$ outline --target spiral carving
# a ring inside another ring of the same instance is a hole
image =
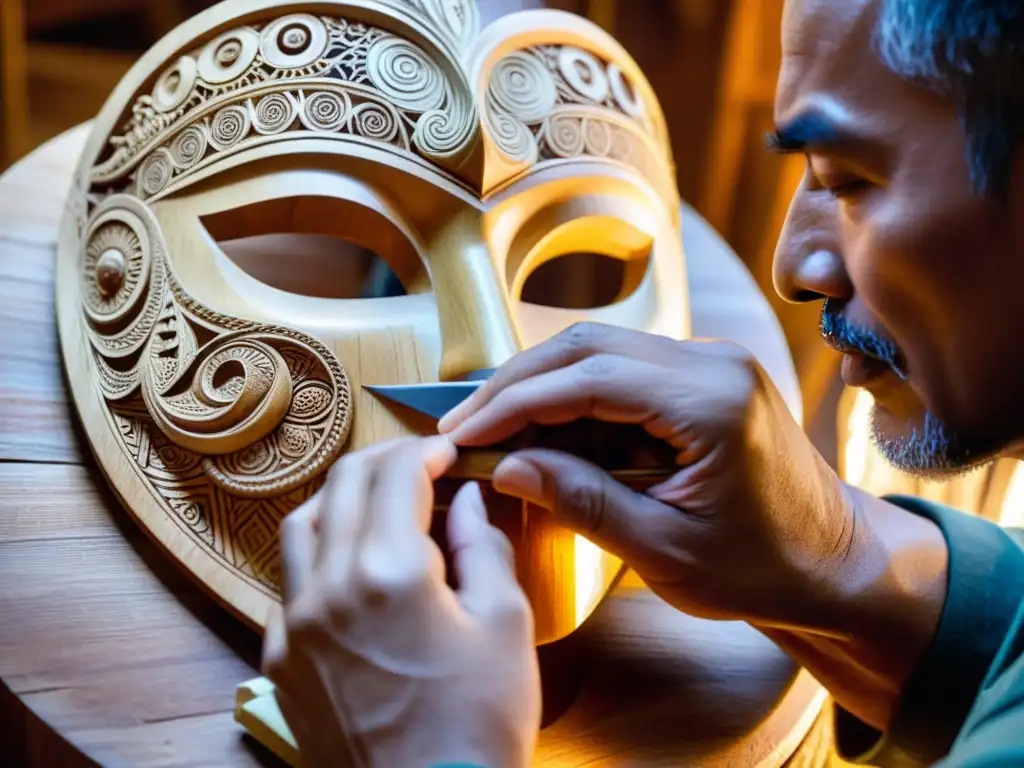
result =
[[[488,87],[488,99],[497,108],[528,124],[540,123],[556,107],[557,87],[549,69],[538,58],[520,50],[503,57],[494,68],[490,76]]]
[[[558,67],[565,81],[578,93],[586,98],[598,103],[602,102],[607,98],[609,89],[608,79],[600,62],[591,54],[578,48],[567,46],[561,49],[558,55]]]
[[[556,156],[565,157],[574,157],[582,154],[585,146],[585,139],[580,120],[576,117],[564,115],[556,115],[547,123],[545,136],[547,143],[551,150]]]
[[[421,152],[430,157],[443,158],[455,152],[463,147],[471,127],[464,114],[457,111],[435,110],[423,114],[417,122],[413,137],[413,143]]]
[[[346,97],[330,91],[321,91],[307,97],[302,105],[301,119],[304,125],[310,130],[329,131],[336,131],[342,127],[348,118],[349,108]]]
[[[612,132],[609,124],[597,118],[588,118],[583,121],[583,131],[587,153],[599,157],[606,157],[610,154],[612,146]]]
[[[507,114],[492,109],[488,111],[487,121],[490,136],[500,151],[513,161],[532,163],[537,160],[539,150],[535,136],[525,124]]]
[[[189,170],[201,160],[206,151],[208,142],[205,126],[201,124],[195,124],[187,127],[177,135],[169,147],[172,160],[179,170]]]
[[[174,173],[174,164],[170,151],[164,147],[160,147],[150,154],[140,166],[137,172],[136,183],[140,197],[151,197],[159,193],[169,185]]]
[[[380,39],[371,46],[367,54],[366,63],[367,73],[373,83],[387,99],[400,108],[416,112],[426,112],[440,108],[444,102],[446,93],[445,77],[436,64],[419,48],[406,40],[390,36]]]
[[[176,109],[187,100],[191,94],[197,79],[197,63],[192,57],[184,56],[163,73],[156,83],[152,93],[152,101],[155,108],[161,112],[168,112]]]
[[[279,133],[288,128],[292,123],[295,117],[295,107],[289,95],[282,93],[271,93],[261,98],[254,108],[252,122],[254,129],[261,134],[268,135]]]
[[[355,127],[358,134],[370,139],[386,142],[391,142],[397,137],[399,125],[398,118],[390,111],[382,105],[371,103],[366,103],[355,109],[353,114]]]
[[[210,143],[219,150],[227,149],[241,141],[249,133],[251,125],[251,118],[248,110],[240,105],[231,105],[223,108],[216,113],[210,125],[209,134]]]
[[[244,333],[221,337],[208,344],[168,387],[167,391],[161,392],[148,366],[142,371],[143,395],[154,419],[168,438],[180,446],[204,455],[216,455],[234,452],[260,440],[277,427],[289,407],[291,395],[291,381],[285,362],[274,348],[263,342],[247,338]]]

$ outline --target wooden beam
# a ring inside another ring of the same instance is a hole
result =
[[[27,47],[23,0],[0,0],[0,104],[2,108],[2,118],[0,122],[0,169],[9,165],[28,152],[31,147],[29,142],[30,130],[30,107],[27,85]]]

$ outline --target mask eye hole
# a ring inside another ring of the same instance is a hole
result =
[[[638,287],[647,271],[649,255],[628,261],[598,253],[578,252],[565,254],[542,263],[529,274],[522,287],[520,300],[529,304],[566,309],[592,309],[611,305],[629,296]]]
[[[202,223],[227,258],[248,275],[262,283],[291,294],[330,299],[359,299],[380,298],[430,291],[429,278],[414,246],[394,223],[377,211],[352,201],[329,197],[297,197],[263,201],[202,217]]]
[[[560,220],[557,213],[536,217],[519,231],[513,241],[507,259],[508,278],[513,299],[529,304],[573,310],[602,308],[623,301],[638,289],[648,273],[653,242],[651,237],[626,221],[607,215],[570,216]]]

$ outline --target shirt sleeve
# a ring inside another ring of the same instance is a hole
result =
[[[982,683],[1008,633],[1021,604],[1019,590],[1005,588],[1024,580],[1024,532],[1007,530],[985,519],[920,499],[898,496],[886,500],[937,523],[949,548],[947,597],[934,639],[906,683],[890,728],[884,734],[865,724],[837,704],[833,705],[837,753],[847,762],[891,768],[913,768],[934,763],[947,754],[977,696]]]

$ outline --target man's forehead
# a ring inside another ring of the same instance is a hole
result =
[[[782,27],[782,56],[801,56],[818,57],[824,55],[851,54],[868,52],[871,31],[881,0],[787,0],[784,9]]]
[[[808,101],[818,102],[815,106],[825,105],[825,111],[840,113],[847,111],[851,98],[869,83],[876,82],[885,70],[874,54],[872,40],[881,0],[787,0],[782,25],[782,63],[779,76],[775,109],[777,122],[784,123],[808,108]]]

